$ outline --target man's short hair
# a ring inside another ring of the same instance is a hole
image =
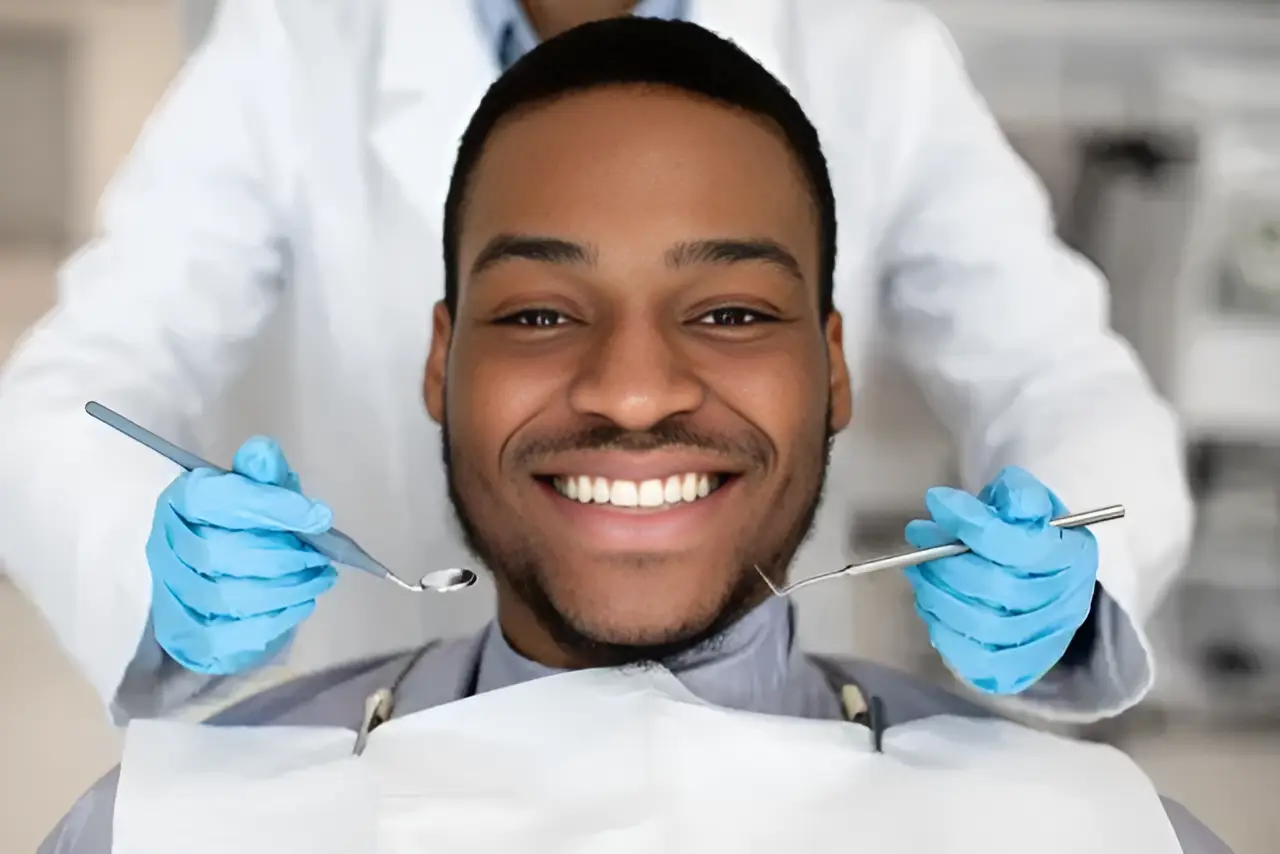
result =
[[[459,229],[470,179],[488,138],[503,119],[523,109],[570,94],[611,85],[644,85],[682,90],[767,119],[781,131],[808,184],[819,222],[820,253],[819,308],[824,319],[832,309],[836,238],[835,202],[818,134],[789,90],[760,64],[732,42],[692,23],[626,16],[584,24],[543,43],[520,59],[487,90],[462,137],[445,205],[443,235],[446,306],[451,316],[456,312],[459,287]]]

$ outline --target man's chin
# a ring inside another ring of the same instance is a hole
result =
[[[739,584],[731,586],[719,597],[684,600],[660,589],[641,595],[637,591],[617,592],[592,591],[593,595],[583,595],[586,591],[579,590],[573,595],[559,595],[535,585],[520,591],[520,595],[562,649],[570,651],[587,666],[619,666],[646,661],[664,661],[711,643],[743,615],[759,598],[754,585]]]

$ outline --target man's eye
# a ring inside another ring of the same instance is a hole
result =
[[[501,318],[495,322],[501,325],[511,325],[538,328],[552,328],[568,322],[568,318],[563,313],[549,309],[527,309],[510,314]]]
[[[702,325],[721,326],[743,326],[769,322],[776,318],[756,310],[739,307],[725,307],[711,310],[700,317],[697,322]]]

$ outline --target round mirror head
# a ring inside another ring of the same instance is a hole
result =
[[[463,568],[450,568],[428,573],[422,577],[419,583],[419,587],[425,590],[429,589],[438,592],[450,592],[466,588],[474,584],[478,577],[473,571]]]

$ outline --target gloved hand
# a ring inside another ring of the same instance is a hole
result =
[[[301,495],[299,483],[274,439],[256,437],[246,442],[235,455],[232,474],[202,469],[180,475],[159,497],[146,552],[152,575],[152,621],[155,638],[168,655],[190,670],[213,675],[237,674],[266,662],[286,646],[295,628],[315,610],[315,599],[335,583],[337,575],[327,558],[302,543],[293,532],[316,534],[331,528],[332,514],[327,506]]]
[[[1015,694],[1035,683],[1059,661],[1091,608],[1098,566],[1097,541],[1087,529],[1056,529],[1046,523],[1068,512],[1056,496],[1026,470],[1008,466],[977,497],[948,487],[935,487],[926,492],[926,506],[934,521],[913,520],[904,533],[910,544],[920,549],[960,541],[972,548],[970,553],[922,564],[905,570],[916,596],[916,610],[926,622],[932,644],[955,674],[984,693]]]

